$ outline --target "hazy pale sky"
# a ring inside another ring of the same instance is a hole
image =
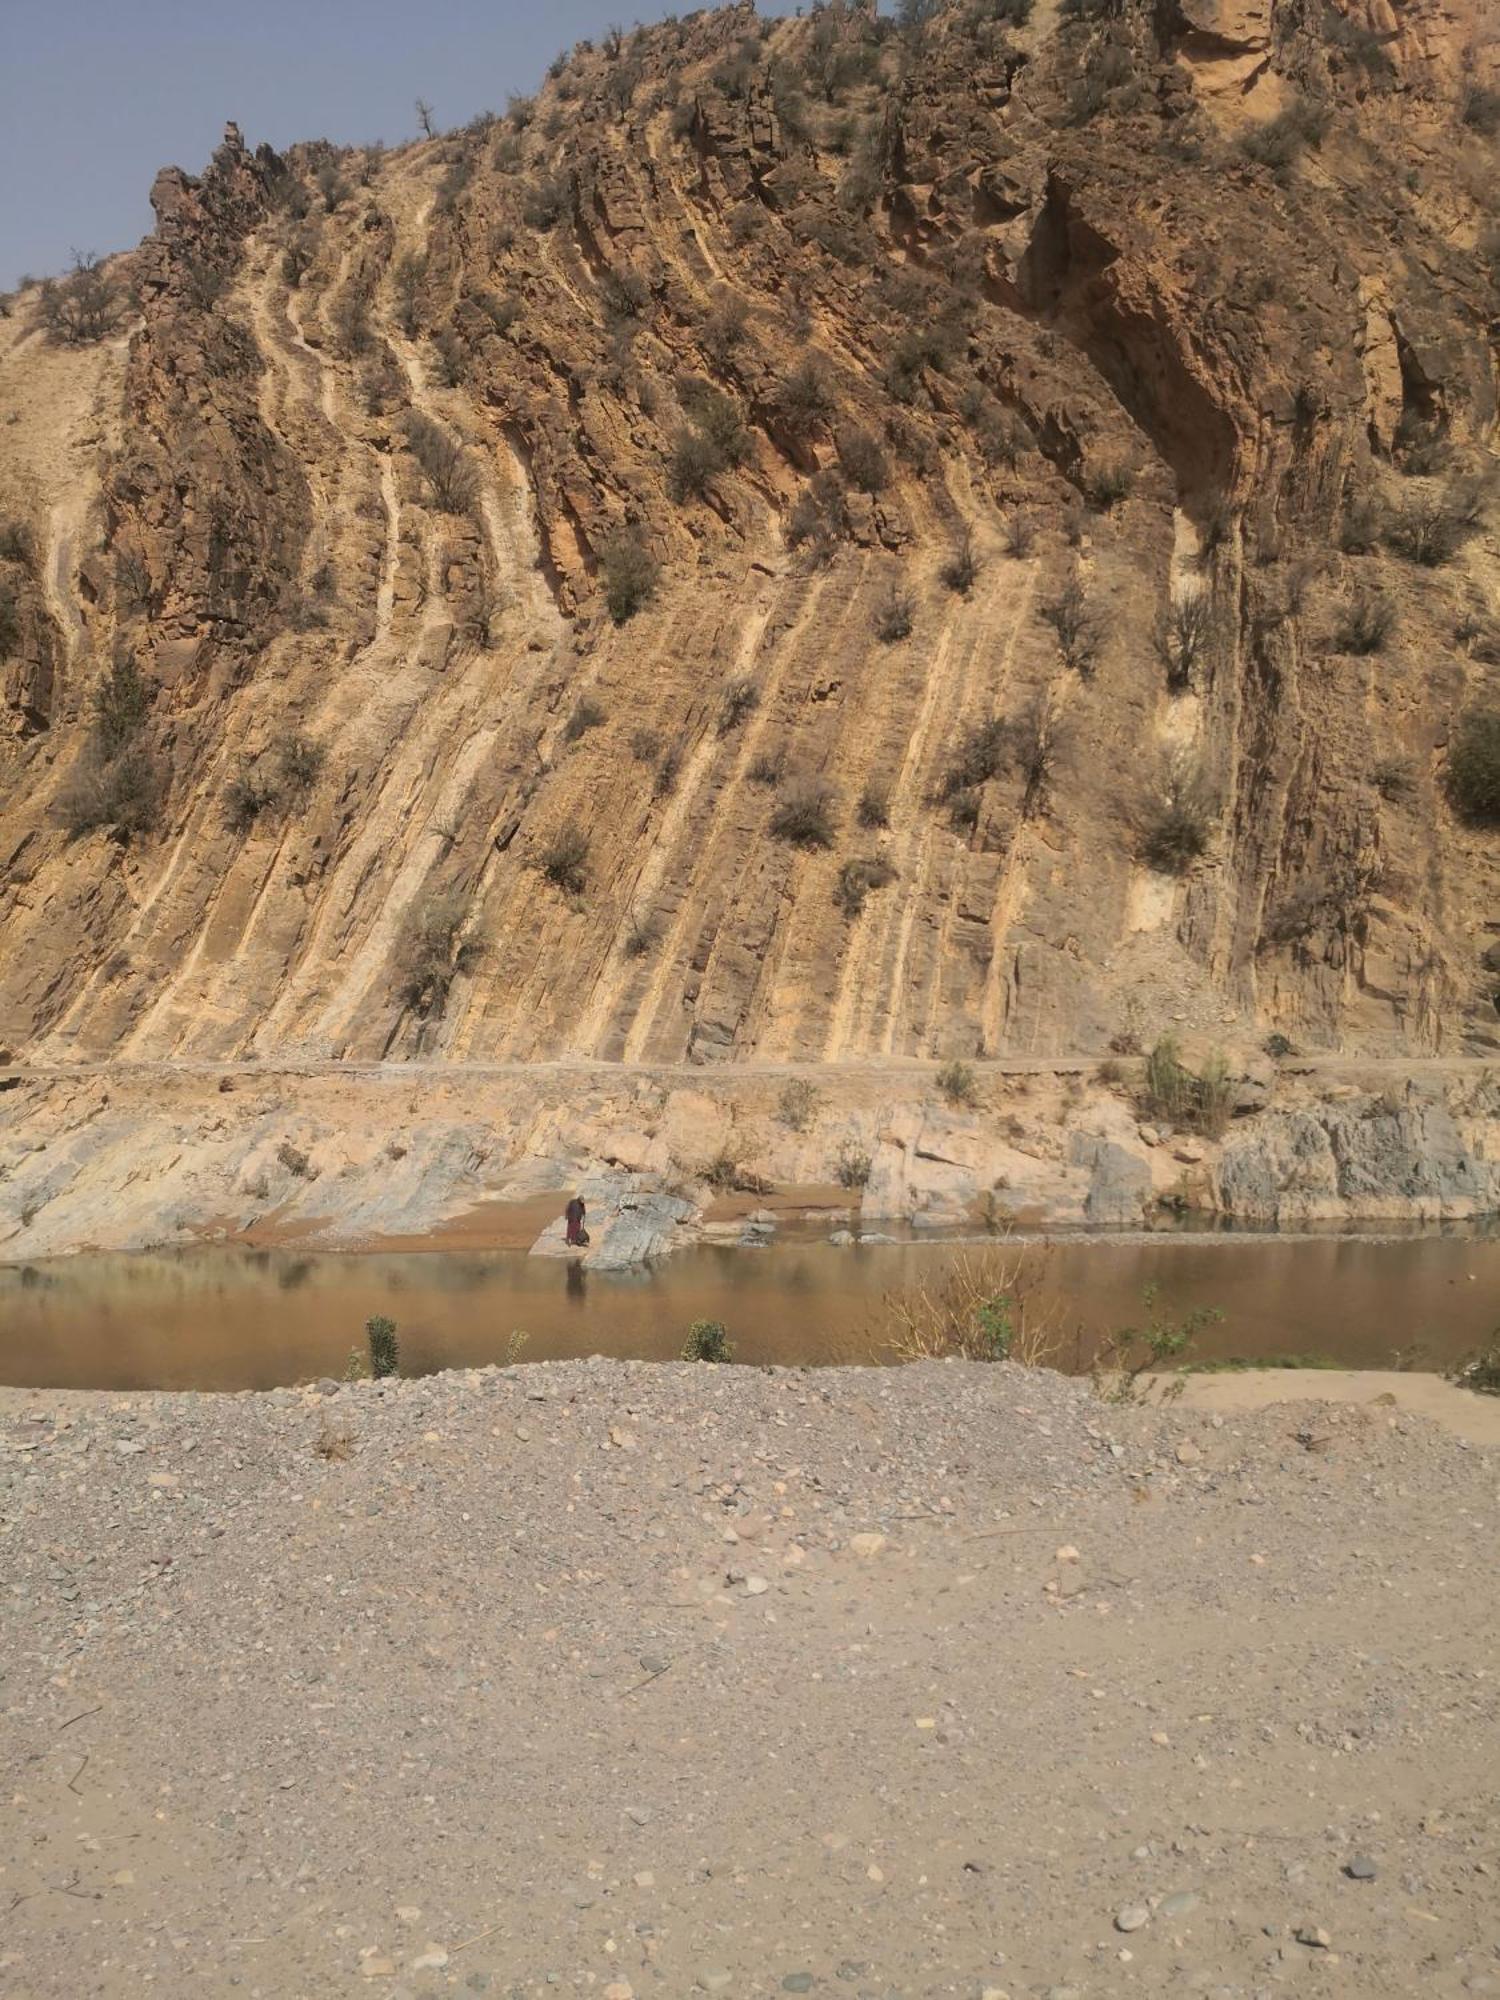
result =
[[[415,135],[414,99],[427,98],[441,127],[460,125],[483,109],[503,110],[508,94],[534,91],[553,55],[618,20],[626,26],[690,6],[653,5],[637,17],[614,0],[551,0],[543,6],[493,0],[231,0],[0,0],[0,289],[10,288],[24,271],[38,276],[64,268],[72,248],[108,253],[134,244],[152,225],[148,188],[163,164],[200,172],[232,117],[252,145],[323,137],[338,143],[399,142]]]

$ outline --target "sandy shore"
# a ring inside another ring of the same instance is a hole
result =
[[[874,2000],[1269,1994],[1479,1995],[1500,1979],[1494,1772],[1500,1759],[1496,1454],[1404,1407],[1370,1399],[1244,1407],[1289,1385],[1319,1395],[1329,1378],[1205,1377],[1182,1405],[1120,1410],[1069,1379],[1002,1366],[805,1372],[593,1362],[246,1396],[0,1392],[7,1816],[0,1842],[0,1976],[24,2000],[91,1994],[592,1994],[607,2000],[812,1992]]]

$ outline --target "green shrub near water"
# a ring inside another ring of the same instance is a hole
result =
[[[689,1329],[682,1352],[682,1360],[720,1364],[731,1362],[733,1351],[724,1323],[706,1319],[693,1322]]]
[[[366,1321],[366,1331],[372,1377],[379,1379],[396,1375],[399,1370],[399,1346],[396,1323],[384,1315],[374,1315]]]

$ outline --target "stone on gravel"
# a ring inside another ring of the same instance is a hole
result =
[[[1159,1915],[1169,1919],[1177,1919],[1190,1914],[1199,1907],[1200,1899],[1196,1893],[1189,1891],[1172,1893],[1164,1898],[1159,1907]]]
[[[1150,1921],[1150,1910],[1144,1905],[1136,1904],[1122,1907],[1116,1914],[1114,1920],[1115,1928],[1122,1933],[1132,1933],[1144,1927]]]
[[[1344,1872],[1347,1877],[1356,1881],[1372,1881],[1377,1878],[1378,1870],[1375,1861],[1367,1855],[1358,1853],[1351,1857],[1345,1865]]]

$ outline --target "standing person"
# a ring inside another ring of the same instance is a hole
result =
[[[586,1208],[584,1200],[576,1194],[569,1201],[565,1209],[566,1231],[566,1241],[569,1246],[581,1247],[587,1243],[587,1233],[584,1227]]]

